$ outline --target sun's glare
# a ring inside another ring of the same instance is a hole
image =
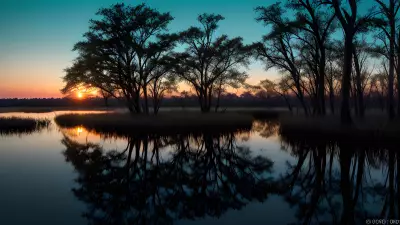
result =
[[[83,132],[83,128],[81,127],[77,127],[76,130],[77,135],[79,135]]]
[[[79,98],[83,98],[83,93],[79,92],[77,94],[78,99]]]

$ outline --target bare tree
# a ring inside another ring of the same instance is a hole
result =
[[[350,108],[350,98],[351,78],[353,57],[353,43],[355,35],[358,33],[366,30],[366,28],[374,22],[373,13],[360,17],[358,13],[358,0],[347,0],[346,8],[341,0],[323,0],[323,3],[330,5],[333,9],[337,18],[340,23],[344,33],[344,53],[343,64],[342,91],[341,118],[343,124],[351,124],[352,122]]]
[[[188,30],[181,32],[181,42],[185,47],[184,53],[176,53],[176,57],[178,61],[175,71],[178,76],[193,87],[197,95],[200,106],[202,112],[209,112],[211,108],[213,93],[218,86],[218,82],[235,79],[236,74],[245,74],[240,71],[240,66],[248,66],[250,58],[252,46],[244,45],[241,38],[237,37],[232,39],[225,35],[217,36],[216,33],[219,22],[225,18],[220,15],[210,14],[203,14],[198,16],[198,20],[201,25],[200,27],[190,27]]]
[[[377,72],[379,73],[374,74],[371,76],[369,92],[369,96],[375,97],[377,98],[382,111],[384,110],[385,106],[385,97],[387,96],[388,90],[388,76],[387,67],[383,62],[383,69]]]
[[[330,43],[329,52],[328,50],[327,59],[327,67],[326,65],[327,70],[326,72],[327,88],[329,95],[330,109],[332,114],[336,113],[335,112],[335,107],[336,97],[340,95],[340,80],[342,75],[340,67],[341,68],[343,63],[342,58],[342,51],[339,49],[342,49],[338,43]]]
[[[370,50],[369,46],[372,44],[366,42],[366,38],[363,36],[361,40],[355,39],[353,49],[353,62],[354,68],[353,75],[354,73],[353,80],[353,87],[355,100],[356,114],[362,118],[365,113],[365,103],[364,99],[365,93],[365,89],[370,78],[374,70],[373,65],[369,60],[371,57]]]
[[[289,76],[285,76],[277,82],[274,82],[267,79],[260,81],[259,88],[267,93],[268,96],[272,96],[277,95],[283,98],[290,112],[294,111],[290,102],[290,96],[291,90],[293,85],[291,83],[291,79]]]
[[[215,87],[213,88],[216,93],[215,92],[216,97],[215,112],[217,112],[220,106],[220,102],[221,94],[225,92],[226,92],[227,88],[230,87],[237,89],[245,85],[245,82],[248,76],[246,73],[237,71],[228,71],[230,72],[224,74],[218,78],[217,82],[215,82]]]
[[[395,66],[396,66],[397,90],[397,111],[399,118],[400,116],[400,32],[397,32],[397,41],[395,47],[396,48],[397,62]],[[398,27],[399,29],[399,26]]]
[[[256,11],[258,14],[257,21],[261,22],[266,26],[271,26],[271,31],[263,37],[263,41],[257,44],[256,52],[257,58],[263,59],[267,70],[274,67],[283,72],[289,73],[294,83],[295,90],[293,90],[300,102],[306,115],[309,113],[308,107],[305,101],[301,77],[301,65],[299,55],[295,48],[296,40],[295,42],[294,28],[290,24],[289,19],[284,17],[285,12],[280,5],[280,3],[276,3],[267,7],[257,7]]]
[[[149,88],[150,96],[153,102],[153,110],[154,114],[158,114],[162,101],[163,100],[166,93],[172,93],[173,91],[177,91],[177,80],[175,75],[171,73],[166,76],[159,76],[154,79],[151,80],[148,86]]]
[[[296,20],[290,24],[301,31],[297,36],[303,46],[307,46],[312,53],[310,55],[314,58],[309,65],[313,68],[310,72],[315,72],[316,97],[315,102],[318,113],[323,115],[326,113],[325,104],[325,88],[326,64],[326,55],[327,43],[331,34],[333,33],[336,28],[334,22],[335,18],[335,14],[330,11],[325,9],[323,4],[322,4],[317,0],[290,0],[287,6],[295,10],[296,16]],[[305,32],[305,35],[301,34]]]
[[[380,11],[380,15],[384,23],[379,23],[377,24],[381,29],[383,33],[389,41],[389,46],[388,57],[389,61],[388,86],[388,114],[390,119],[393,119],[395,115],[394,104],[394,81],[395,59],[395,54],[396,32],[396,22],[397,18],[396,17],[400,7],[400,1],[396,0],[389,0],[389,3],[387,4],[380,0],[375,0],[376,3],[378,3]]]

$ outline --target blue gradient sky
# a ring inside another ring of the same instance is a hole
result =
[[[170,31],[179,31],[187,28],[191,25],[196,24],[197,15],[206,12],[222,14],[226,19],[221,22],[219,32],[233,36],[242,36],[247,44],[259,40],[266,30],[262,25],[255,22],[255,14],[253,10],[256,6],[265,6],[276,2],[268,0],[189,0],[146,0],[142,1],[128,0],[117,1],[107,0],[0,0],[0,98],[19,97],[61,97],[59,90],[62,86],[63,69],[70,65],[76,54],[70,50],[76,42],[82,39],[82,34],[87,31],[89,21],[100,7],[107,7],[114,3],[121,2],[129,4],[137,4],[143,2],[163,12],[169,11],[175,19],[170,25]],[[259,63],[253,63],[248,72],[250,76],[249,83],[256,83],[260,79],[276,77],[276,71],[265,72]]]

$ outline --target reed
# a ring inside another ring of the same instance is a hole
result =
[[[41,130],[41,129],[46,128],[52,123],[49,119],[36,119],[30,118],[8,117],[0,117],[0,134],[4,135],[13,134],[30,133]]]

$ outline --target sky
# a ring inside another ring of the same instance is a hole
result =
[[[36,98],[63,97],[59,90],[63,87],[62,77],[65,68],[69,66],[77,55],[72,50],[74,43],[83,40],[82,36],[88,29],[89,21],[101,7],[108,7],[113,4],[121,2],[134,5],[144,2],[150,6],[162,12],[170,12],[174,18],[169,27],[170,32],[180,31],[197,24],[196,17],[202,13],[217,13],[224,16],[225,20],[220,23],[219,33],[228,35],[232,37],[239,36],[243,37],[245,44],[261,40],[262,35],[267,32],[266,28],[255,21],[254,7],[265,6],[275,2],[270,0],[141,0],[122,0],[118,1],[106,0],[0,0],[0,98]],[[247,71],[250,76],[248,82],[254,84],[265,78],[273,79],[277,77],[276,71],[265,71],[260,62],[254,62]]]

